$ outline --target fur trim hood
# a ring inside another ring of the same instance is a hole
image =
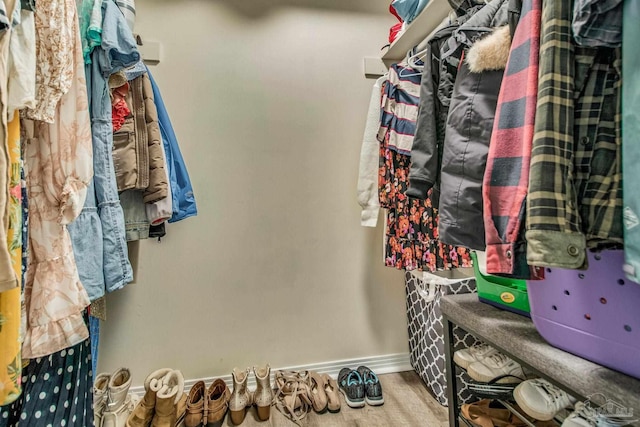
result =
[[[509,27],[508,25],[498,28],[486,37],[476,42],[468,51],[466,60],[472,73],[480,73],[484,71],[500,70],[505,68],[508,60],[512,40]]]

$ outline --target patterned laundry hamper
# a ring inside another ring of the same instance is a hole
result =
[[[446,278],[437,284],[427,282],[407,272],[405,276],[410,355],[410,362],[415,371],[422,379],[440,404],[444,406],[448,406],[445,359],[444,327],[440,306],[440,300],[442,296],[450,294],[460,294],[476,292],[475,279],[467,279],[456,283],[448,284]],[[464,370],[458,370],[457,378],[459,403],[468,403],[478,400],[468,388],[468,384],[471,380]],[[469,347],[479,343],[477,339],[459,327],[455,326],[453,332],[456,350]]]

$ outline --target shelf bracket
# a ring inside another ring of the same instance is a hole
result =
[[[388,69],[383,61],[380,57],[364,57],[363,66],[364,74],[366,78],[377,78],[387,73]]]

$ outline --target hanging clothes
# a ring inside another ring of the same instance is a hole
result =
[[[451,96],[442,148],[441,168],[438,175],[440,192],[438,233],[441,242],[479,250],[485,250],[482,203],[482,183],[497,100],[511,41],[508,30],[507,0],[493,0],[458,28],[449,39],[442,55],[443,62],[452,60],[459,64]],[[416,173],[418,169],[413,167],[411,174]],[[493,31],[498,26],[501,30]]]
[[[131,31],[133,31],[135,24],[136,15],[136,11],[135,0],[116,0],[117,5],[124,15],[128,25]]]
[[[625,272],[631,280],[640,283],[640,194],[637,187],[640,175],[637,167],[640,163],[640,56],[636,44],[640,37],[640,28],[637,24],[640,20],[640,2],[634,1],[625,1],[624,10],[623,41],[622,45],[623,53],[623,74],[625,81],[623,88],[623,107],[622,111],[623,137],[623,154],[624,208],[623,217],[624,221],[625,255]]]
[[[21,172],[20,117],[16,114],[12,121],[8,123],[8,147],[10,162],[9,188],[10,192],[9,207],[9,227],[7,235],[8,245],[12,263],[12,269],[18,279],[18,287],[4,292],[0,292],[0,349],[0,385],[0,406],[9,404],[16,400],[21,392],[20,374],[22,365],[20,331],[21,327],[22,241],[22,207]]]
[[[9,58],[10,78],[8,84],[8,117],[11,119],[16,111],[26,108],[35,108],[36,53],[35,22],[34,10],[30,2],[21,2],[21,10],[14,12],[9,52]]]
[[[621,247],[623,241],[622,222],[621,119],[620,107],[621,61],[619,48],[581,48],[572,44],[571,29],[572,8],[568,2],[544,2],[541,34],[540,77],[526,211],[527,262],[532,265],[574,269],[587,268],[586,248],[599,249]]]
[[[22,373],[23,394],[12,404],[0,408],[0,427],[13,427],[19,425],[44,426],[81,426],[88,427],[94,425],[93,401],[92,391],[93,379],[91,364],[90,341],[86,340],[76,345],[48,356],[32,360],[25,368]]]
[[[530,160],[538,90],[538,80],[541,12],[542,4],[541,0],[524,0],[519,23],[516,28],[511,48],[511,52],[501,86],[483,183],[483,201],[487,259],[487,271],[491,274],[505,274],[523,278],[537,277],[541,274],[540,270],[528,266],[526,260],[526,243],[524,239],[525,203],[529,182]]]
[[[15,0],[0,3],[0,122],[0,292],[14,289],[18,284],[16,275],[12,267],[11,254],[8,245],[7,232],[9,228],[10,198],[8,177],[9,179],[10,160],[7,142],[7,110],[8,106],[7,85],[8,85],[10,32],[12,25],[11,19],[13,15]]]
[[[133,272],[129,261],[125,235],[124,216],[118,193],[112,155],[113,145],[112,110],[108,87],[108,80],[110,75],[137,63],[140,59],[136,44],[123,16],[114,1],[102,2],[103,21],[101,45],[95,48],[92,54],[92,63],[87,66],[87,81],[92,121],[94,178],[82,214],[69,228],[72,238],[75,253],[84,255],[77,261],[82,282],[89,293],[92,302],[107,293],[120,289],[133,280]]]
[[[380,206],[378,195],[379,147],[379,143],[377,139],[377,134],[380,127],[380,119],[382,92],[382,85],[388,77],[384,76],[375,81],[372,91],[361,149],[357,190],[358,202],[362,209],[361,218],[361,225],[367,227],[377,227]]]
[[[86,64],[91,64],[91,53],[96,47],[101,45],[102,21],[102,0],[76,0],[77,5],[80,31],[84,60]]]
[[[158,86],[148,68],[147,71],[151,83],[155,102],[158,114],[160,130],[165,152],[169,174],[171,189],[173,214],[171,218],[168,222],[173,223],[197,215],[197,206],[190,178],[183,158],[167,111]]]
[[[462,52],[462,49],[455,49],[447,54],[447,59],[443,61],[443,52],[449,51],[448,44],[449,40],[456,30],[473,16],[483,6],[478,6],[467,9],[466,13],[439,29],[428,42],[424,56],[426,60],[422,74],[419,103],[420,107],[415,130],[415,137],[411,135],[412,142],[409,146],[412,158],[407,196],[424,200],[429,192],[435,185],[436,196],[439,192],[440,173],[446,125],[452,94]],[[434,207],[438,207],[437,199]]]
[[[25,144],[25,171],[30,201],[29,224],[30,256],[24,293],[27,312],[27,328],[22,350],[24,358],[43,357],[79,343],[88,338],[88,331],[81,314],[89,303],[88,295],[80,282],[67,226],[77,217],[82,208],[93,171],[92,164],[91,135],[84,68],[75,3],[71,0],[60,2],[40,3],[36,13],[36,27],[39,62],[36,80],[38,101],[35,110],[26,110],[28,117],[41,117],[37,121],[25,119],[23,132]],[[54,119],[53,124],[40,119]]]
[[[158,122],[158,115],[150,81],[145,67],[139,63],[123,72],[128,88],[125,98],[126,103],[132,107],[120,129],[114,133],[114,161],[121,203],[124,210],[126,235],[127,241],[135,241],[149,238],[149,225],[167,220],[172,214],[169,179],[162,139]]]
[[[149,235],[150,223],[145,206],[143,192],[140,190],[126,190],[120,193],[120,201],[124,212],[125,230],[126,239],[128,242],[148,239]]]
[[[91,315],[89,318],[90,345],[91,363],[91,372],[97,372],[98,359],[99,353],[100,324],[100,319],[97,318]]]
[[[150,203],[145,203],[147,218],[151,226],[156,226],[161,224],[170,219],[172,215],[172,202],[171,185],[167,184],[167,196],[160,200]],[[170,183],[170,179],[168,173],[167,159],[164,147],[164,143],[161,141],[160,146],[164,168],[165,177],[166,183]]]
[[[572,26],[575,43],[581,46],[592,47],[620,47],[622,39],[623,0],[575,0]]]
[[[131,106],[130,111],[122,126],[114,135],[114,141],[113,156],[117,185],[120,192],[133,189],[142,190],[144,203],[153,203],[167,197],[167,183],[161,144],[162,144],[157,113],[150,81],[147,74],[143,73],[129,82],[129,90],[125,99],[127,104]]]
[[[432,203],[432,192],[424,201],[407,197],[408,178],[411,159],[411,151],[420,98],[420,72],[404,63],[391,65],[388,78],[383,84],[382,115],[378,139],[380,143],[380,172],[379,191],[380,205],[387,209],[387,217],[385,243],[385,265],[399,269],[432,271],[472,266],[468,250],[442,244],[438,241],[437,228],[438,215],[437,204]]]

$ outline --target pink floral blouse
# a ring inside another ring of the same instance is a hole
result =
[[[38,6],[38,13],[57,13],[51,22],[64,21],[57,37],[49,27],[45,29],[36,22],[36,30],[39,62],[44,48],[69,57],[71,73],[67,64],[56,60],[49,63],[56,69],[51,72],[59,77],[72,75],[71,84],[55,105],[53,112],[54,123],[45,122],[51,117],[43,117],[43,121],[24,120],[23,137],[26,142],[25,153],[25,167],[29,200],[29,225],[30,255],[25,288],[25,297],[27,312],[27,329],[23,347],[23,358],[32,358],[45,356],[77,344],[89,337],[82,312],[89,304],[89,298],[79,279],[71,242],[66,226],[78,216],[85,201],[87,189],[93,173],[92,142],[83,57],[74,0],[54,1],[55,7]],[[67,32],[76,35],[69,39]]]

